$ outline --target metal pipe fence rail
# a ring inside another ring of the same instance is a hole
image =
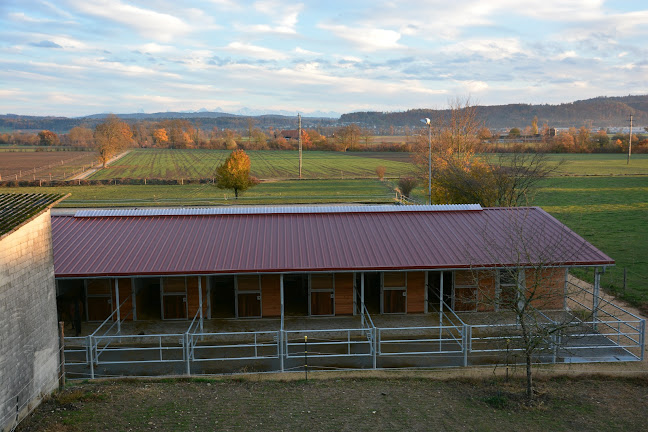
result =
[[[463,353],[463,346],[465,326],[432,326],[428,327],[413,327],[377,328],[378,351],[378,355],[384,356],[405,355],[418,355],[441,354]],[[447,337],[438,337],[442,336],[447,333]]]
[[[280,340],[278,331],[260,331],[256,332],[236,332],[214,333],[199,333],[189,334],[189,360],[197,362],[239,360],[278,359],[280,355]]]
[[[293,370],[300,366],[306,348],[304,337],[308,335],[308,357],[314,359],[314,367],[369,369],[396,367],[435,367],[462,366],[509,362],[525,350],[520,323],[482,324],[466,324],[449,308],[441,317],[442,326],[377,327],[367,311],[363,309],[359,328],[202,333],[198,331],[195,317],[186,333],[142,335],[96,335],[97,331],[87,337],[65,337],[65,367],[73,375],[94,378],[98,374],[128,374],[137,367],[145,367],[145,375],[207,373],[211,370],[249,371],[247,364],[255,364],[256,370],[271,371]],[[602,308],[597,316],[587,316],[575,309],[554,314],[539,314],[535,323],[540,330],[535,337],[541,338],[534,360],[541,363],[643,360],[646,321],[599,297]],[[588,303],[577,298],[571,304],[586,310]],[[559,328],[560,322],[570,324]]]
[[[305,350],[305,336],[308,336],[308,356],[312,358],[353,357],[361,356],[365,357],[373,355],[372,346],[372,342],[368,337],[365,329],[326,329],[324,330],[284,330],[284,335],[285,347],[284,354],[287,359],[294,358],[301,358]]]

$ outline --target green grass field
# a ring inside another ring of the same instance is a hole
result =
[[[393,203],[394,195],[388,183],[372,180],[286,180],[282,181],[261,183],[245,192],[235,201],[232,190],[222,190],[210,184],[170,185],[115,185],[48,187],[27,187],[2,189],[3,193],[67,193],[72,194],[58,206],[60,207],[165,206],[181,206],[186,205],[203,206],[208,205],[257,204],[326,203],[339,202],[378,203]]]
[[[637,304],[648,304],[648,177],[640,174],[648,174],[648,155],[635,155],[628,167],[625,155],[571,154],[567,155],[550,155],[551,160],[568,159],[561,171],[566,175],[545,180],[532,205],[540,205],[615,260],[618,264],[603,275],[603,282],[608,289]],[[411,165],[390,153],[366,153],[304,152],[304,177],[328,177],[328,180],[283,180],[263,183],[249,190],[238,200],[233,200],[232,193],[207,185],[161,186],[75,186],[56,188],[57,192],[73,194],[62,204],[69,207],[116,206],[258,204],[324,203],[339,202],[393,202],[394,195],[389,183],[371,179],[351,181],[348,177],[364,176],[375,178],[375,166],[386,166],[388,176],[410,173]],[[122,159],[111,169],[97,173],[94,178],[112,178],[116,172],[125,177],[172,177],[189,173],[201,177],[229,153],[216,150],[136,150]],[[254,174],[262,178],[290,176],[297,170],[296,152],[260,151],[250,152]],[[51,188],[7,188],[2,192],[42,192]],[[416,196],[421,202],[425,201],[424,187],[418,187]],[[627,290],[623,292],[623,268],[627,268]]]
[[[615,260],[617,265],[609,269],[602,278],[602,283],[611,291],[635,304],[648,303],[648,177],[582,177],[570,178],[551,178],[544,182],[533,203],[542,207]],[[627,268],[627,290],[623,292],[623,268]]]
[[[90,179],[152,178],[187,179],[208,178],[213,176],[216,168],[227,156],[230,152],[226,150],[173,150],[137,149],[115,162],[107,169],[98,171]],[[413,167],[407,162],[352,155],[336,152],[310,151],[303,153],[303,165],[302,176],[307,179],[330,178],[376,178],[375,168],[380,165],[385,166],[387,176],[394,177],[411,174]],[[298,178],[298,151],[248,151],[251,161],[251,174],[261,179],[285,179]]]
[[[627,155],[623,154],[551,154],[549,160],[554,161],[565,160],[565,164],[560,167],[558,174],[578,176],[607,176],[630,175],[648,175],[648,154],[642,154],[632,155],[630,164],[627,164]]]

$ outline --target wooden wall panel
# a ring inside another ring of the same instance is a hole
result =
[[[353,273],[337,273],[335,276],[335,315],[353,315]]]
[[[478,272],[478,284],[477,303],[476,307],[478,311],[493,311],[494,309],[496,295],[497,277],[497,271],[486,270]]]
[[[478,273],[470,270],[460,270],[454,272],[454,309],[457,311],[475,311],[477,307],[478,297],[478,291],[479,277]]]
[[[262,304],[262,317],[270,317],[281,316],[280,282],[280,275],[262,275],[261,278]]]
[[[425,272],[407,272],[407,313],[423,313],[425,309]]]
[[[132,293],[131,280],[130,278],[119,278],[119,287],[120,303],[124,303],[121,307],[120,313],[121,319],[132,320],[133,318],[132,310],[133,306],[131,294]],[[116,310],[118,306],[116,296],[115,283],[116,279],[111,279],[111,293],[113,308],[113,310]],[[117,321],[117,314],[115,313],[112,320]]]
[[[187,277],[187,299],[188,319],[192,320],[200,308],[200,298],[198,288],[198,276],[193,276],[191,277]],[[207,317],[207,279],[205,276],[201,276],[201,284],[203,307],[203,317]]]
[[[567,270],[564,268],[550,268],[541,270],[538,274],[536,270],[528,269],[525,272],[525,278],[527,289],[531,290],[535,289],[534,299],[531,304],[538,309],[562,309],[564,305],[564,295],[565,273]]]

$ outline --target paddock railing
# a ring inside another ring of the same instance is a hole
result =
[[[91,378],[118,375],[163,375],[273,371],[299,370],[307,362],[321,368],[374,369],[397,367],[440,367],[522,363],[528,344],[529,332],[524,332],[519,322],[467,324],[445,303],[437,326],[378,326],[366,309],[361,310],[357,328],[271,330],[203,333],[195,318],[185,333],[137,335],[113,334],[115,323],[108,327],[109,318],[91,335],[84,337],[65,337],[65,369],[70,378]],[[569,363],[623,361],[640,361],[644,359],[646,321],[586,289],[570,283],[575,294],[567,298],[567,309],[545,314],[538,311],[532,324],[538,328],[531,334],[535,347],[532,361],[540,363]]]

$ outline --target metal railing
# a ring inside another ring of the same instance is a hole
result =
[[[626,351],[638,360],[644,361],[645,343],[645,319],[622,308],[600,296],[595,296],[594,292],[568,281],[568,286],[572,291],[567,300],[581,309],[572,308],[573,315],[579,323],[578,329],[582,330],[565,336],[573,342],[579,338],[583,339],[596,337],[602,342],[592,347],[594,349],[609,349],[610,343]],[[569,347],[569,349],[576,350],[586,348],[579,346]],[[591,305],[586,302],[591,297]]]
[[[236,362],[241,371],[248,361],[262,362],[264,370],[284,370],[284,361],[290,361],[293,366],[305,355],[305,335],[308,339],[308,356],[325,365],[339,365],[342,358],[353,359],[353,367],[368,368],[394,367],[400,356],[412,367],[476,365],[487,358],[496,363],[513,361],[526,349],[520,322],[477,324],[467,324],[446,304],[440,314],[439,325],[429,326],[377,327],[365,307],[361,310],[359,326],[354,328],[252,331],[207,333],[200,331],[196,315],[185,333],[144,335],[107,334],[115,328],[115,322],[99,335],[111,316],[91,335],[84,337],[65,337],[66,367],[90,369],[84,375],[94,379],[96,367],[107,368],[118,365],[135,365],[170,364],[180,373],[192,374],[192,367],[204,370],[212,365]],[[539,312],[532,318],[539,330],[533,334],[537,347],[533,361],[546,363],[553,362],[625,361],[642,360],[645,343],[645,320],[600,297],[595,298],[592,292],[573,284],[586,296],[569,297],[570,310],[548,313]]]
[[[284,354],[287,359],[302,357],[305,351],[306,341],[305,337],[307,337],[308,357],[315,358],[319,358],[369,356],[373,356],[372,341],[367,336],[366,329],[347,329],[301,330],[283,330],[284,335],[285,347]]]

